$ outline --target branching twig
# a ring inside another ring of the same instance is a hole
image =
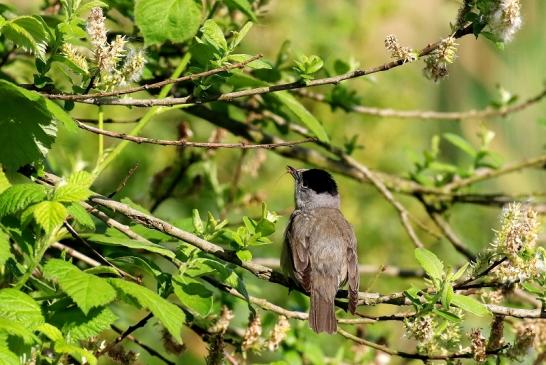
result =
[[[135,324],[130,326],[115,339],[107,345],[101,350],[97,352],[96,356],[98,357],[106,353],[123,340],[128,336],[138,329],[146,325],[149,319],[153,318],[153,314],[150,312],[138,322]]]
[[[296,145],[315,141],[314,137],[303,140],[290,142],[269,143],[259,144],[248,144],[244,142],[236,143],[197,142],[182,140],[166,140],[143,137],[128,135],[124,133],[120,133],[106,130],[86,125],[86,124],[76,121],[79,128],[89,131],[93,133],[119,139],[125,140],[139,144],[143,143],[148,144],[153,144],[167,146],[194,147],[211,149],[224,148],[249,149],[270,149],[282,147],[288,147]]]
[[[343,81],[389,70],[405,64],[404,59],[398,59],[378,66],[367,69],[359,69],[343,74],[335,76],[311,80],[306,82],[299,81],[238,91],[230,92],[202,99],[197,98],[192,95],[177,98],[149,99],[126,99],[98,97],[74,100],[83,103],[101,105],[118,105],[144,107],[159,106],[169,106],[185,104],[200,104],[213,101],[230,101],[238,98],[259,95],[286,90],[290,90],[334,84],[338,84]],[[439,47],[442,41],[438,41],[423,48],[419,53],[419,57],[427,55]],[[470,25],[458,31],[453,35],[456,39],[472,33],[472,26]],[[45,97],[51,97],[46,94]]]
[[[503,117],[507,115],[521,111],[539,102],[546,97],[546,88],[538,94],[520,103],[514,105],[497,108],[488,107],[481,110],[472,110],[461,112],[443,112],[433,111],[411,110],[404,111],[387,108],[379,108],[360,105],[355,105],[350,107],[348,111],[363,114],[388,118],[402,118],[448,120],[452,120],[457,121],[467,119],[480,119],[501,116]],[[307,90],[303,89],[298,91],[298,94],[310,99],[322,102],[327,102],[326,96],[322,94],[314,93]]]
[[[227,65],[199,73],[187,75],[173,79],[167,79],[159,82],[147,84],[135,87],[119,90],[89,94],[42,94],[50,99],[76,101],[81,101],[87,99],[99,99],[108,97],[117,96],[148,90],[160,88],[166,85],[187,81],[194,81],[198,79],[203,78],[234,69],[242,68],[254,61],[262,57],[262,55],[256,55],[242,62]]]

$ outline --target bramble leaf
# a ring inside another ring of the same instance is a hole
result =
[[[57,281],[62,290],[70,296],[82,311],[87,315],[92,308],[105,305],[114,300],[116,296],[116,292],[112,286],[104,279],[91,274],[85,273],[71,263],[58,259],[50,259],[44,267],[44,276],[49,279]]]

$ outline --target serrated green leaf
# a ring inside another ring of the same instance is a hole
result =
[[[66,334],[67,339],[71,341],[75,341],[85,340],[98,335],[106,330],[110,329],[110,327],[118,318],[108,306],[103,308],[94,308],[86,315],[82,313],[80,309],[74,308],[68,309],[64,311],[56,311],[52,319],[52,322],[57,324]]]
[[[135,21],[144,36],[146,46],[163,43],[168,40],[174,42],[183,42],[192,38],[197,32],[201,23],[201,3],[193,0],[137,0],[135,4]]]
[[[236,254],[239,259],[244,262],[247,262],[252,260],[252,252],[249,250],[239,250],[235,252],[237,253]]]
[[[37,327],[37,331],[41,332],[43,334],[51,340],[55,342],[56,341],[62,340],[63,338],[62,332],[56,327],[48,323],[42,323],[41,325]]]
[[[116,292],[112,286],[105,279],[83,272],[71,263],[58,259],[50,259],[44,267],[44,276],[49,279],[56,281],[64,292],[70,296],[82,311],[87,315],[92,308],[105,305],[114,300],[116,296]]]
[[[205,287],[202,283],[195,279],[185,276],[179,277],[172,281],[175,294],[183,305],[199,316],[204,317],[208,315],[211,311],[213,303],[213,293]]]
[[[90,188],[93,182],[94,182],[94,178],[92,174],[86,171],[82,170],[75,172],[70,175],[67,180],[69,184],[79,185],[88,188]]]
[[[180,308],[168,301],[149,289],[140,285],[120,279],[110,279],[111,283],[125,294],[135,298],[141,306],[146,308],[151,311],[154,315],[177,341],[181,343],[181,333],[182,327],[185,322],[185,314]]]
[[[174,252],[164,247],[151,243],[149,243],[133,240],[126,237],[111,237],[98,234],[93,234],[85,237],[89,240],[101,244],[116,246],[121,246],[128,247],[134,249],[140,249],[159,254],[173,260],[176,256]]]
[[[37,204],[36,205],[33,210],[33,215],[37,223],[48,233],[52,232],[56,228],[61,225],[62,225],[65,219],[68,215],[68,211],[61,203],[52,201],[44,201]]]
[[[29,183],[30,184],[18,184],[10,187],[0,194],[0,217],[14,214],[24,209],[30,205],[41,201],[46,198],[46,188],[41,185]]]
[[[71,183],[65,183],[55,188],[53,196],[53,200],[60,202],[77,202],[86,200],[92,193],[88,188],[84,186]]]
[[[0,164],[11,170],[15,170],[23,165],[42,160],[55,140],[57,130],[56,124],[44,98],[36,92],[26,90],[4,80],[0,80],[0,131]]]
[[[19,357],[6,346],[4,346],[0,345],[0,364],[5,365],[20,365]]]
[[[70,216],[72,216],[77,223],[86,228],[93,230],[95,229],[95,224],[92,217],[82,205],[75,203],[68,206],[68,212]]]
[[[21,16],[5,22],[0,29],[0,33],[10,40],[19,47],[23,49],[41,56],[45,54],[48,38],[48,34],[45,28],[45,23],[38,16]]]
[[[97,360],[93,353],[87,350],[75,345],[67,343],[63,341],[56,341],[54,348],[55,352],[60,353],[64,353],[68,354],[77,360],[79,363],[84,364],[95,365],[97,364]]]
[[[214,20],[208,18],[205,22],[201,28],[202,36],[202,40],[211,45],[216,49],[226,51],[227,49],[227,43],[224,35],[222,30]]]
[[[30,344],[37,340],[32,331],[28,329],[25,325],[19,322],[12,320],[4,318],[0,318],[0,331],[14,336],[20,337],[26,344]]]
[[[225,3],[229,6],[233,8],[235,8],[239,10],[249,17],[249,18],[255,22],[257,21],[256,17],[248,0],[224,0]]]
[[[425,271],[431,278],[441,280],[444,274],[444,266],[443,264],[434,253],[424,248],[416,248],[414,252],[416,259]]]
[[[0,290],[0,318],[6,318],[23,324],[28,328],[32,330],[44,322],[44,319],[40,307],[32,297],[16,289],[7,288]]]
[[[473,158],[475,158],[475,157],[478,152],[470,143],[461,137],[457,135],[450,133],[444,133],[442,137],[458,148]]]
[[[482,316],[490,314],[490,312],[486,305],[475,299],[469,296],[465,296],[460,294],[454,294],[452,298],[452,302],[451,304],[456,306],[466,311],[474,314],[481,317]]]

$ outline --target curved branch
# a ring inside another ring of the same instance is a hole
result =
[[[368,115],[386,118],[404,118],[434,120],[447,120],[458,121],[466,119],[478,119],[496,117],[500,116],[504,117],[510,114],[521,111],[539,102],[546,97],[546,88],[536,95],[520,103],[514,105],[497,108],[488,107],[480,110],[472,110],[460,112],[444,112],[416,110],[397,110],[389,108],[383,108],[371,107],[360,105],[356,105],[349,108],[347,111]],[[302,96],[320,102],[328,102],[325,95],[317,93],[313,93],[307,90],[303,89],[296,92]]]
[[[205,148],[211,149],[224,148],[249,149],[271,149],[281,147],[287,147],[315,141],[315,138],[309,138],[298,141],[261,144],[248,144],[244,142],[236,143],[225,143],[203,142],[195,142],[183,140],[168,140],[158,139],[128,135],[124,133],[120,133],[89,126],[76,120],[76,123],[78,127],[93,133],[119,139],[125,140],[139,144],[143,143],[148,144],[153,144],[167,146],[192,147]]]

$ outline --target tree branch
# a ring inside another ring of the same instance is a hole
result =
[[[355,105],[350,107],[348,111],[363,114],[386,118],[405,118],[429,120],[431,119],[440,120],[450,120],[457,121],[467,119],[481,119],[495,117],[499,116],[504,117],[510,114],[521,111],[539,102],[546,97],[546,88],[536,95],[520,103],[514,105],[497,108],[488,107],[481,110],[472,110],[460,112],[443,112],[433,111],[411,110],[398,110],[387,108],[370,107],[361,105]],[[311,92],[308,90],[302,89],[296,93],[302,96],[320,102],[328,102],[325,95]]]
[[[236,143],[224,143],[202,142],[195,142],[183,140],[166,140],[135,136],[125,134],[92,127],[78,121],[76,121],[77,126],[80,128],[91,132],[97,134],[141,144],[141,143],[168,146],[193,147],[213,149],[222,148],[251,149],[271,149],[281,147],[288,147],[296,145],[315,141],[315,138],[310,138],[298,141],[261,144],[248,144],[244,142]]]
[[[235,69],[243,68],[250,63],[262,57],[262,55],[256,55],[246,60],[238,63],[225,65],[220,67],[199,73],[187,75],[173,79],[167,79],[159,82],[147,84],[135,87],[107,92],[94,93],[90,94],[41,94],[50,99],[59,100],[80,101],[88,99],[99,99],[108,97],[117,96],[133,93],[146,90],[157,89],[167,85],[187,81],[193,81],[220,73]]]

